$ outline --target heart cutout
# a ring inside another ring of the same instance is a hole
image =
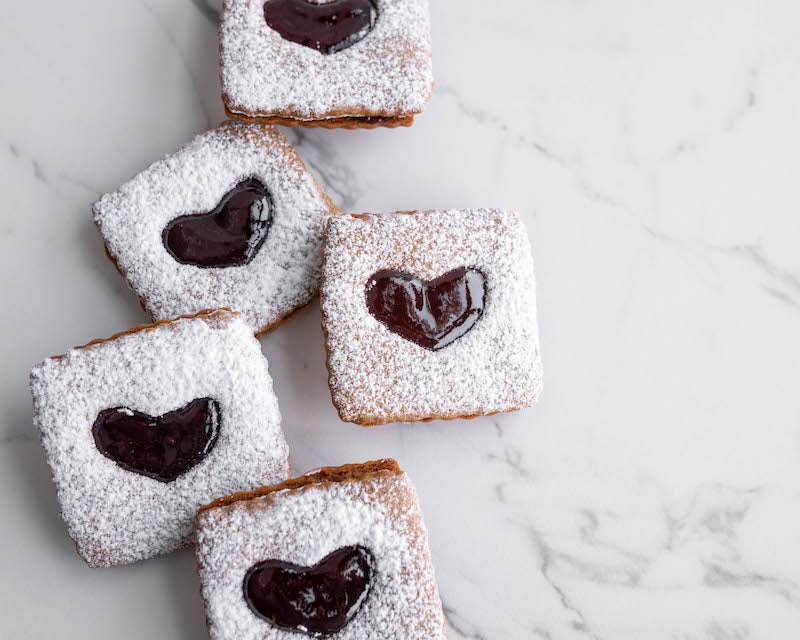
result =
[[[170,482],[202,461],[214,447],[218,438],[221,419],[221,411],[218,403],[210,398],[198,398],[183,407],[156,417],[124,407],[116,407],[101,411],[94,423],[92,430],[96,446],[101,453],[124,469],[163,482]]]
[[[268,0],[264,5],[264,13],[267,25],[278,33],[285,39],[316,50],[323,54],[332,54],[347,48],[362,40],[374,27],[377,17],[377,9],[373,0],[334,0],[323,2],[314,2],[307,0]]]
[[[451,344],[471,330],[483,313],[486,300],[486,278],[482,272],[474,268],[460,267],[430,281],[425,281],[404,272],[393,270],[378,271],[370,277],[366,289],[366,302],[369,312],[392,332],[428,350],[436,351]]]
[[[265,241],[273,220],[273,203],[267,188],[259,179],[252,178],[238,183],[234,188],[225,194],[215,209],[207,213],[185,215],[174,219],[167,224],[162,233],[163,242],[168,252],[180,263],[201,267],[225,267],[246,265],[252,260]]]
[[[311,567],[305,567],[280,560],[271,559],[256,564],[247,571],[243,582],[244,596],[249,607],[257,616],[277,627],[317,637],[334,634],[347,625],[357,613],[368,596],[374,574],[375,560],[373,554],[363,546],[348,546],[336,550]]]

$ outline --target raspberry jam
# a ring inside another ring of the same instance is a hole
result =
[[[375,567],[374,555],[363,546],[349,546],[338,549],[309,568],[279,560],[266,560],[251,567],[245,575],[243,585],[245,601],[256,615],[277,627],[318,637],[334,634],[346,626],[358,612],[368,595]]]
[[[271,197],[264,184],[255,177],[241,182],[225,195],[213,211],[206,213],[181,216],[169,222],[162,232],[163,242],[168,252],[180,263],[203,267],[225,267],[246,265],[252,260],[265,241],[273,219],[273,206]]]
[[[124,407],[116,407],[101,411],[94,423],[92,430],[95,443],[100,452],[126,470],[146,476],[162,482],[170,482],[202,461],[214,447],[218,438],[221,416],[219,404],[211,398],[200,398],[192,401],[183,407],[156,417]]]
[[[483,313],[486,302],[486,278],[482,272],[474,268],[460,267],[430,281],[424,281],[404,272],[393,270],[381,270],[369,278],[366,288],[366,302],[369,312],[391,331],[426,349],[436,351],[451,344],[471,330]]]
[[[325,55],[336,53],[353,45],[364,38],[373,28],[377,19],[377,8],[372,0],[335,0],[323,2],[314,2],[307,0],[268,0],[264,5],[264,13],[267,25],[278,33],[285,39],[316,50]]]

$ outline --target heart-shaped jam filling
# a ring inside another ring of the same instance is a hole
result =
[[[198,398],[183,407],[156,417],[124,407],[111,408],[100,412],[94,423],[92,431],[97,449],[105,456],[114,461],[122,468],[164,482],[170,482],[202,461],[212,450],[218,438],[221,416],[219,404],[211,398]]]
[[[459,267],[431,281],[424,281],[404,272],[393,270],[383,270],[371,275],[366,288],[366,302],[369,312],[391,331],[424,348],[435,351],[448,346],[471,330],[484,311],[486,299],[486,279],[482,272],[473,268]]]
[[[323,1],[301,0],[268,0],[264,5],[264,13],[267,24],[285,39],[316,50],[323,54],[332,54],[352,46],[366,36],[374,27],[377,17],[377,9],[373,0],[337,0]]]
[[[225,267],[246,265],[251,261],[263,244],[272,223],[273,207],[271,196],[263,183],[255,177],[241,182],[225,195],[215,209],[208,213],[185,215],[172,220],[165,227],[162,234],[163,242],[168,252],[180,263],[203,267]]]
[[[279,560],[266,560],[251,567],[246,574],[243,583],[245,601],[256,615],[277,627],[314,636],[326,636],[336,633],[348,624],[357,613],[367,598],[374,573],[375,560],[373,554],[363,546],[348,546],[336,550],[311,567],[305,567]]]

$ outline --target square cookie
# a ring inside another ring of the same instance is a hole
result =
[[[535,404],[542,386],[532,257],[526,231],[517,213],[491,209],[475,209],[340,217],[330,221],[325,238],[321,305],[332,399],[342,420],[365,425],[475,416],[510,411]]]
[[[428,0],[337,0],[322,2],[298,0],[224,0],[220,34],[220,71],[225,109],[229,116],[239,119],[291,126],[320,126],[328,128],[362,128],[408,126],[429,101],[433,83]]]
[[[280,415],[267,366],[259,344],[239,315],[223,309],[131,329],[106,340],[98,340],[43,362],[30,372],[35,418],[57,489],[62,515],[79,553],[91,567],[105,567],[129,563],[191,545],[195,510],[218,496],[289,478],[288,450],[280,425]]]
[[[197,516],[196,551],[211,640],[294,640],[305,637],[328,637],[334,640],[446,640],[444,616],[435,581],[426,532],[414,487],[393,459],[368,463],[324,468],[274,486],[222,498],[199,510]]]
[[[327,216],[339,212],[305,168],[283,136],[274,127],[230,121],[193,139],[178,151],[157,162],[112,193],[103,196],[94,206],[94,219],[105,242],[107,253],[138,296],[145,310],[157,321],[210,308],[231,308],[241,313],[253,331],[259,335],[269,332],[297,310],[310,302],[318,290],[321,255],[321,238]]]

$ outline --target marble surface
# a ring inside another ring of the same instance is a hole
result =
[[[425,115],[409,130],[359,132],[287,131],[300,154],[340,205],[351,212],[482,205],[520,209],[534,242],[546,387],[537,408],[497,418],[363,429],[338,421],[327,390],[317,306],[261,341],[273,373],[296,470],[394,455],[416,481],[425,513],[440,587],[454,640],[779,639],[800,637],[800,405],[795,387],[800,376],[800,224],[797,174],[800,137],[800,6],[795,0],[675,1],[432,0],[436,88]],[[55,495],[32,425],[27,371],[44,357],[147,320],[106,257],[89,215],[93,200],[222,117],[216,66],[215,0],[60,1],[6,3],[0,26],[0,176],[4,210],[0,224],[0,286],[7,310],[0,316],[0,505],[0,638],[204,638],[206,633],[192,555],[188,551],[114,570],[89,570],[76,555],[59,516]]]

